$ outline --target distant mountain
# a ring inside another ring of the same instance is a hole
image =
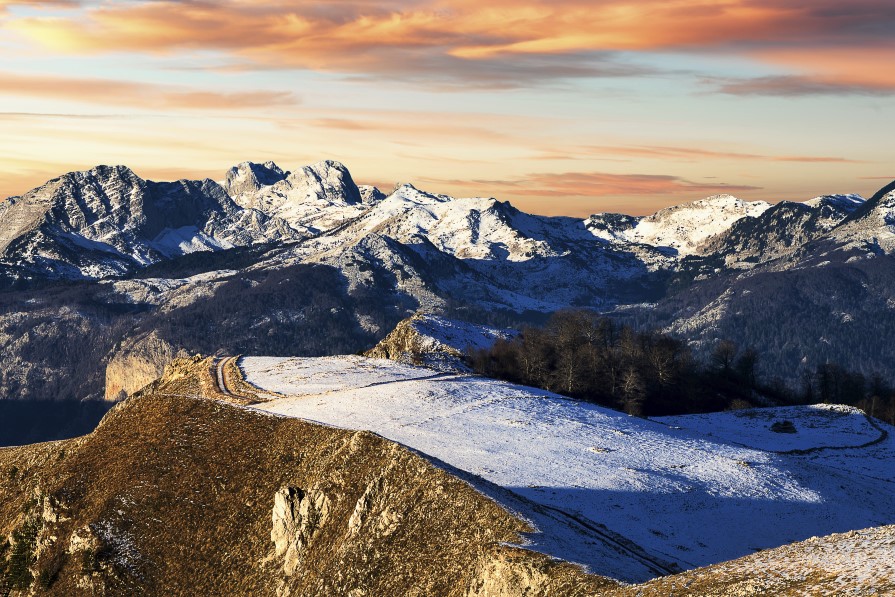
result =
[[[770,208],[770,204],[763,202],[745,202],[730,195],[719,195],[689,203],[663,209],[650,216],[640,217],[625,216],[621,214],[597,214],[590,217],[585,225],[595,236],[619,243],[638,243],[669,250],[672,254],[682,256],[700,252],[701,245],[709,238],[727,232],[736,222],[748,217],[757,217]]]
[[[128,273],[146,265],[197,251],[220,250],[262,242],[296,240],[301,237],[287,225],[257,210],[240,209],[220,185],[209,180],[157,183],[143,180],[128,168],[101,166],[88,171],[67,174],[21,196],[9,198],[0,205],[0,263],[15,267],[27,275],[63,278],[100,278]]]
[[[102,395],[101,371],[79,372],[93,362],[119,362],[121,375],[107,385],[112,395],[143,380],[143,374],[129,379],[130,371],[158,372],[165,359],[181,350],[315,354],[367,350],[405,318],[420,310],[499,327],[518,327],[564,307],[591,308],[642,325],[657,326],[687,339],[698,350],[708,351],[718,338],[727,337],[765,352],[764,372],[796,381],[801,373],[829,359],[868,373],[887,370],[890,351],[871,330],[892,320],[895,240],[895,197],[892,185],[866,202],[856,195],[828,195],[800,203],[745,202],[726,194],[664,209],[648,217],[600,213],[585,219],[531,215],[495,198],[454,198],[399,184],[388,196],[374,187],[357,185],[343,164],[327,161],[288,171],[271,162],[239,164],[215,181],[151,182],[120,166],[67,174],[0,205],[0,344],[8,358],[0,367],[0,397],[67,398]],[[103,358],[88,358],[77,344],[89,337]],[[74,368],[79,382],[61,381],[65,368]]]
[[[242,208],[255,209],[269,216],[280,218],[288,223],[294,230],[309,234],[319,233],[359,214],[364,206],[360,192],[347,169],[341,164],[331,161],[325,161],[290,172],[285,172],[271,162],[259,166],[248,162],[241,164],[230,170],[224,183],[224,188]]]
[[[783,257],[807,243],[829,232],[864,204],[864,199],[856,195],[833,195],[820,197],[801,203],[785,201],[770,206],[759,214],[738,219],[726,230],[709,238],[703,247],[702,253],[723,258],[727,267],[742,268]]]

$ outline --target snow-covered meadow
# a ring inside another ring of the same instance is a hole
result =
[[[253,408],[345,428],[370,430],[413,449],[466,478],[480,490],[532,521],[539,531],[528,536],[533,549],[586,565],[592,572],[629,581],[641,581],[678,568],[688,569],[731,559],[806,538],[895,522],[895,438],[886,435],[893,428],[870,422],[859,410],[837,406],[757,410],[645,420],[543,391],[470,375],[447,374],[384,360],[349,356],[318,358],[246,357],[240,363],[247,380],[274,399]],[[771,432],[769,425],[786,419],[795,425],[795,434]]]

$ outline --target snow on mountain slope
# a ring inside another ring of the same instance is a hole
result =
[[[458,297],[494,308],[553,310],[575,304],[597,305],[616,302],[618,294],[632,293],[641,298],[645,288],[656,282],[646,280],[647,275],[669,265],[669,258],[646,247],[638,254],[595,240],[579,219],[529,215],[493,198],[455,198],[427,193],[408,185],[401,185],[388,197],[372,205],[355,218],[300,245],[281,259],[327,264],[342,269],[353,288],[359,279],[395,279],[396,286],[416,294],[425,307],[426,293]]]
[[[534,549],[587,565],[592,572],[629,581],[644,580],[676,566],[687,570],[818,535],[892,523],[895,500],[890,466],[895,453],[895,441],[854,410],[812,408],[761,411],[754,417],[719,414],[661,422],[641,419],[539,390],[468,375],[440,374],[427,369],[359,357],[312,358],[243,358],[241,365],[248,383],[283,396],[255,406],[265,411],[347,428],[370,430],[422,452],[437,461],[498,485],[503,491],[491,491],[487,482],[476,486],[536,522],[541,532],[531,537]],[[790,421],[809,438],[794,440],[757,433],[749,448],[738,442],[763,422],[767,412]],[[833,448],[801,454],[776,453],[787,445]],[[847,449],[875,436],[877,444]]]
[[[242,205],[253,202],[253,196],[265,187],[273,185],[285,179],[290,174],[271,161],[260,164],[249,162],[243,162],[233,167],[227,172],[224,180],[220,184],[237,204]]]
[[[749,269],[756,265],[791,255],[807,243],[821,237],[835,228],[864,204],[864,200],[858,195],[830,195],[816,198],[802,203],[783,201],[772,206],[757,216],[746,216],[733,223],[729,229],[708,239],[700,248],[703,254],[721,257],[728,268]]]
[[[626,243],[638,243],[672,249],[680,256],[696,253],[700,245],[710,237],[726,231],[735,221],[748,216],[756,217],[772,206],[764,201],[746,202],[729,195],[718,195],[704,199],[663,209],[652,215],[638,218],[616,214],[595,214],[587,220],[586,225],[594,235],[605,240]]]
[[[797,596],[834,595],[838,596],[853,595],[870,596],[890,595],[895,593],[895,526],[885,526],[811,538],[798,543],[760,552],[735,560],[652,581],[646,584],[610,593],[646,597],[676,595]]]
[[[804,202],[805,205],[814,208],[832,207],[847,212],[851,212],[857,209],[863,205],[865,200],[862,196],[855,194],[836,194],[820,196]]]
[[[882,253],[889,254],[895,252],[895,181],[882,189],[862,206],[855,210],[854,214],[830,232],[827,238],[842,251],[853,251],[857,253],[854,258],[869,257]]]
[[[513,336],[513,332],[456,320],[452,320],[436,315],[426,314],[413,317],[410,322],[421,344],[421,350],[430,351],[450,350],[462,353],[468,349],[477,350],[489,348],[499,339],[507,339]]]
[[[659,422],[694,430],[710,430],[712,437],[721,437],[725,441],[751,448],[777,452],[815,450],[829,445],[858,447],[876,440],[882,435],[879,429],[870,424],[862,411],[853,407],[838,405],[817,405],[810,407],[785,407],[766,409],[759,409],[655,418]],[[795,432],[778,432],[771,429],[775,423],[792,422],[798,420],[798,425],[793,425]]]

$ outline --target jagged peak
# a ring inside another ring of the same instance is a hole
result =
[[[98,165],[86,170],[69,172],[56,179],[49,181],[50,183],[59,180],[63,180],[74,183],[93,182],[102,182],[125,179],[132,180],[142,180],[130,167],[123,165]]]
[[[222,185],[231,195],[237,196],[245,193],[254,192],[265,186],[270,186],[286,178],[289,174],[272,161],[268,161],[262,164],[255,163],[250,161],[245,161],[229,169]]]
[[[292,172],[291,176],[296,176],[303,172],[306,175],[310,173],[314,173],[318,175],[334,173],[334,176],[351,178],[350,172],[344,164],[338,161],[326,159],[307,165],[301,167]]]
[[[309,192],[309,197],[314,196],[331,200],[339,199],[348,204],[358,204],[363,201],[359,190],[346,166],[340,162],[333,160],[323,160],[297,169],[289,174],[285,181],[292,188],[307,188]]]
[[[377,203],[386,198],[387,195],[374,185],[358,185],[358,189],[360,193],[363,203],[368,204],[372,204]]]

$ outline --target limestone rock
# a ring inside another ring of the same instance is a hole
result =
[[[359,535],[365,526],[369,532],[381,537],[387,536],[395,531],[401,519],[401,515],[387,505],[388,486],[384,477],[380,477],[369,483],[364,493],[357,502],[348,523],[349,535]]]
[[[178,350],[153,332],[150,334],[126,341],[110,360],[106,368],[105,385],[105,400],[116,400],[132,394],[163,375],[166,366],[175,359],[188,356],[182,349]]]
[[[329,514],[330,500],[321,490],[313,489],[306,492],[297,487],[284,487],[275,493],[272,515],[271,539],[275,545],[275,555],[284,558],[283,569],[286,576],[291,576],[301,564],[304,551],[325,522]]]

